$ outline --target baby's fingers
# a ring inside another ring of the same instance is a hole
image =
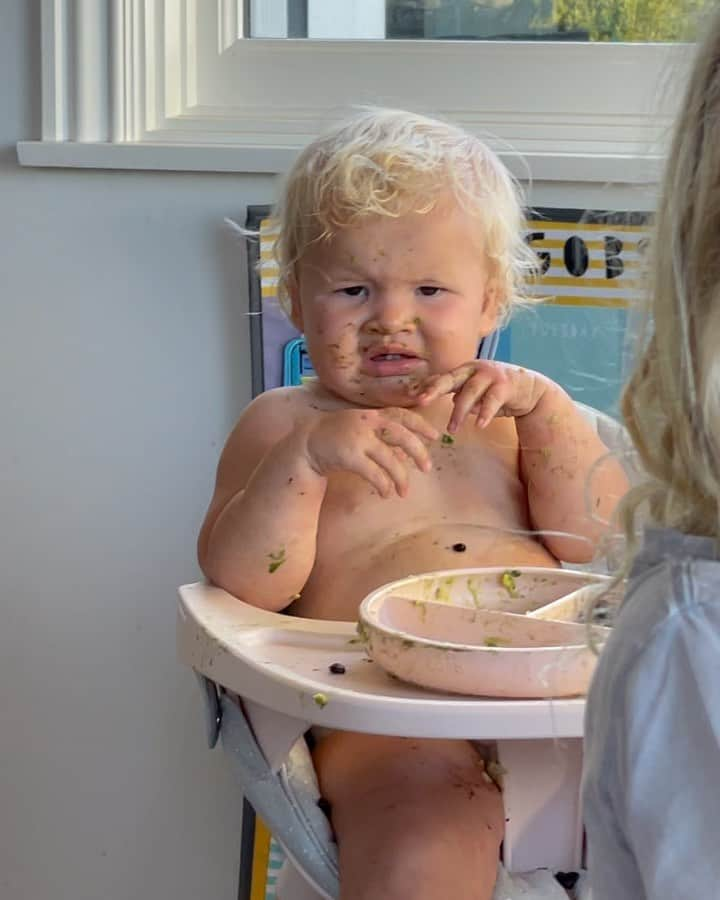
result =
[[[477,423],[482,429],[499,414],[502,415],[503,408],[507,399],[507,392],[502,385],[495,384],[484,395],[475,408],[477,415]]]
[[[387,497],[392,491],[393,486],[398,495],[403,497],[407,494],[408,486],[408,475],[406,467],[396,455],[393,448],[381,442],[379,442],[366,451],[366,456],[381,470],[383,475],[388,479],[390,486],[390,492],[381,496]]]
[[[492,379],[477,371],[464,385],[460,391],[456,394],[453,403],[453,411],[448,426],[448,431],[453,434],[461,427],[467,416],[471,411],[478,408],[492,383]]]
[[[427,405],[441,395],[455,392],[471,377],[476,367],[472,364],[467,364],[447,373],[430,376],[423,385],[417,396],[417,403],[421,406]]]
[[[402,424],[395,422],[389,422],[386,426],[380,429],[378,435],[384,444],[395,449],[399,449],[410,458],[420,471],[429,471],[431,467],[430,455],[427,447],[418,436]],[[437,440],[440,434],[432,428],[433,438],[427,437],[432,440]]]
[[[366,452],[362,457],[360,461],[353,466],[352,470],[370,484],[382,498],[389,498],[396,489],[394,481],[382,465],[373,459],[370,452]]]
[[[439,437],[439,431],[421,416],[409,409],[401,408],[389,408],[385,412],[391,423],[399,425],[408,431],[416,435],[429,441],[436,441]]]

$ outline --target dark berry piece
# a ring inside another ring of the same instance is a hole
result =
[[[555,876],[556,879],[563,888],[567,890],[572,890],[575,886],[579,878],[579,872],[558,872]]]

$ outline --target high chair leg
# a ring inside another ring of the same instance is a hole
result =
[[[505,772],[503,785],[506,816],[506,828],[503,853],[505,866],[511,872],[522,872],[544,867],[554,870],[578,870],[582,860],[582,827],[580,803],[580,787],[582,768],[582,739],[561,739],[554,740],[498,740],[498,759]]]

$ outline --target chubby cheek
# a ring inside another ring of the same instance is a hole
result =
[[[311,308],[305,316],[305,334],[315,336],[318,341],[322,341],[335,343],[348,341],[348,336],[358,331],[358,326],[350,313],[335,309],[328,308],[325,304],[317,301],[315,308]]]
[[[356,368],[359,361],[357,332],[353,322],[344,321],[332,325],[318,323],[306,331],[306,336],[311,356],[319,372],[328,373],[333,371],[340,372]]]
[[[426,334],[426,346],[430,352],[431,366],[434,374],[438,372],[446,372],[475,358],[479,342],[471,329],[463,328],[448,324],[446,329],[433,329],[433,334]]]

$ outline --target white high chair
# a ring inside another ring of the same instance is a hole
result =
[[[180,658],[200,675],[210,708],[209,738],[212,747],[220,734],[244,794],[283,847],[292,866],[284,874],[282,900],[334,900],[338,895],[337,855],[327,820],[317,805],[319,797],[303,735],[312,725],[409,737],[461,738],[496,742],[498,761],[504,771],[504,800],[507,820],[502,860],[508,872],[523,873],[538,869],[577,870],[582,865],[583,839],[579,798],[581,770],[584,700],[493,700],[435,694],[388,678],[382,670],[365,660],[363,647],[355,641],[355,623],[308,620],[260,610],[242,602],[218,588],[201,583],[180,587],[178,640]],[[610,449],[623,446],[621,426],[611,418],[578,404]],[[347,671],[340,679],[328,671],[328,661],[342,663]]]
[[[459,738],[497,741],[498,760],[506,772],[504,790],[507,823],[503,858],[507,870],[523,872],[537,868],[576,869],[581,865],[582,838],[578,800],[581,754],[583,700],[529,701],[480,700],[436,694],[391,680],[374,665],[366,662],[361,646],[350,643],[355,636],[354,624],[300,619],[258,610],[213,587],[198,583],[181,588],[179,637],[181,659],[222,689],[218,701],[218,726],[231,756],[238,751],[238,741],[255,740],[269,771],[264,771],[263,761],[243,777],[243,790],[321,898],[336,898],[336,862],[328,853],[320,853],[327,871],[318,873],[316,863],[307,867],[307,852],[296,849],[286,833],[292,822],[275,823],[275,816],[258,795],[258,785],[245,779],[278,777],[281,784],[292,776],[285,767],[289,752],[311,725],[404,736]],[[328,672],[328,659],[343,664],[347,670],[342,680]]]
[[[307,746],[302,736],[311,724],[406,736],[455,737],[497,741],[499,761],[506,770],[504,789],[507,822],[502,861],[512,873],[544,867],[574,871],[583,860],[579,800],[584,700],[540,701],[481,700],[434,694],[390,681],[370,664],[362,662],[362,647],[347,643],[354,635],[354,624],[311,621],[259,611],[204,583],[180,588],[178,639],[180,658],[198,673],[207,700],[209,744],[212,748],[220,736],[244,796],[284,848],[292,866],[285,868],[280,900],[315,900],[338,897],[337,854],[327,819],[318,806],[319,795]],[[269,207],[248,207],[247,229],[260,231],[260,241],[248,243],[252,380],[254,394],[281,383],[297,383],[306,372],[301,343],[276,302],[276,271],[269,262],[258,269],[259,258],[269,258],[273,235]],[[626,450],[622,428],[611,418],[579,403],[608,448]],[[478,355],[493,359],[498,342],[497,332],[484,340]],[[543,891],[535,880],[526,898],[559,896],[546,882]],[[329,657],[348,669],[340,680],[326,670]],[[543,219],[553,219],[552,211],[537,211]],[[613,304],[626,293],[614,291]]]

